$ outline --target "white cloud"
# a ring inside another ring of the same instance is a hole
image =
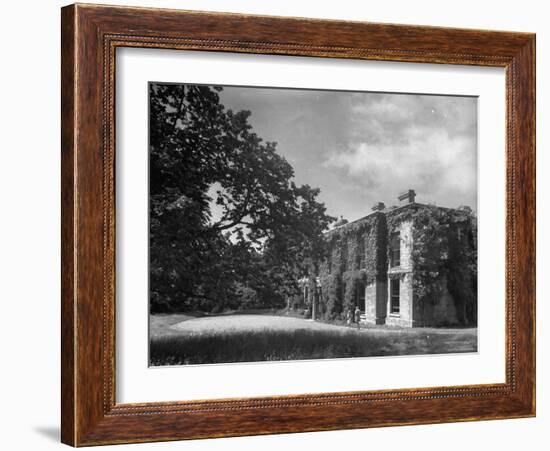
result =
[[[361,92],[227,88],[220,94],[227,107],[252,110],[251,123],[262,138],[278,142],[278,151],[294,166],[297,184],[305,183],[321,188],[320,200],[325,202],[329,213],[335,216],[343,215],[349,219],[355,219],[368,213],[372,204],[378,200],[390,205],[396,203],[399,191],[411,188],[416,189],[418,202],[432,202],[444,206],[457,206],[465,203],[476,210],[477,103],[475,98],[431,95]]]
[[[384,139],[377,143],[360,142],[352,144],[346,151],[332,154],[324,163],[325,167],[343,171],[359,185],[370,191],[370,197],[389,203],[395,202],[396,195],[401,191],[411,188],[416,190],[419,202],[434,202],[447,206],[457,206],[461,203],[469,203],[475,208],[477,178],[476,161],[476,136],[458,136],[452,137],[444,130],[432,130],[421,127],[413,127],[408,129],[405,142],[393,143],[389,139]]]

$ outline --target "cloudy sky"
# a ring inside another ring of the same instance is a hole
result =
[[[233,110],[247,109],[252,112],[250,121],[256,133],[265,140],[277,142],[279,151],[295,168],[295,181],[300,184],[306,183],[321,189],[320,199],[326,204],[329,214],[353,220],[368,214],[373,204],[381,200],[388,206],[397,204],[397,194],[410,188],[416,190],[418,202],[454,207],[467,204],[477,211],[477,102],[475,98],[446,96],[281,89],[240,87],[225,87],[220,94],[222,103]]]

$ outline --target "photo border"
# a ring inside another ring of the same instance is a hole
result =
[[[501,195],[505,182],[505,149],[505,69],[498,67],[485,67],[336,59],[139,48],[119,46],[116,50],[116,181],[117,223],[116,345],[117,349],[116,402],[127,403],[291,395],[310,393],[338,392],[501,383],[505,383],[505,200]],[[218,365],[215,370],[207,365],[193,365],[147,368],[147,321],[146,278],[147,230],[140,225],[146,223],[146,198],[143,181],[147,176],[147,132],[145,87],[151,79],[181,83],[181,73],[190,82],[204,81],[217,85],[231,84],[235,85],[327,89],[337,88],[361,92],[409,92],[438,94],[470,94],[478,98],[478,119],[479,169],[484,175],[480,191],[479,225],[481,290],[479,341],[483,350],[475,354],[440,354],[434,355],[302,360]],[[341,371],[364,375],[359,378],[343,378],[337,374]]]
[[[62,344],[61,380],[62,386],[62,442],[76,446],[311,431],[535,416],[535,34],[229,14],[77,4],[62,8],[62,151]],[[319,57],[504,67],[506,71],[506,216],[506,383],[500,384],[317,394],[134,404],[117,404],[115,398],[115,137],[115,51],[117,47],[139,47],[243,53],[314,56]]]

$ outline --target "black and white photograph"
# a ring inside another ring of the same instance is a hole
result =
[[[2,138],[2,326],[2,449],[9,451],[58,451],[95,446],[122,451],[329,451],[360,448],[415,451],[462,451],[486,444],[496,451],[549,450],[550,390],[546,387],[550,365],[550,284],[545,283],[550,252],[550,151],[550,87],[550,29],[545,1],[495,2],[380,1],[117,0],[33,1],[3,3]]]
[[[478,97],[406,93],[366,92],[242,86],[220,86],[150,81],[148,88],[149,124],[149,359],[150,367],[229,363],[470,353],[478,351],[477,241]]]

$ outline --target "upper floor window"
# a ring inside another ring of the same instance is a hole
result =
[[[396,232],[391,234],[390,239],[390,266],[393,267],[400,266],[400,232]]]
[[[360,235],[359,236],[356,245],[357,246],[356,259],[356,263],[357,269],[361,269],[365,267],[365,246],[364,237]]]

